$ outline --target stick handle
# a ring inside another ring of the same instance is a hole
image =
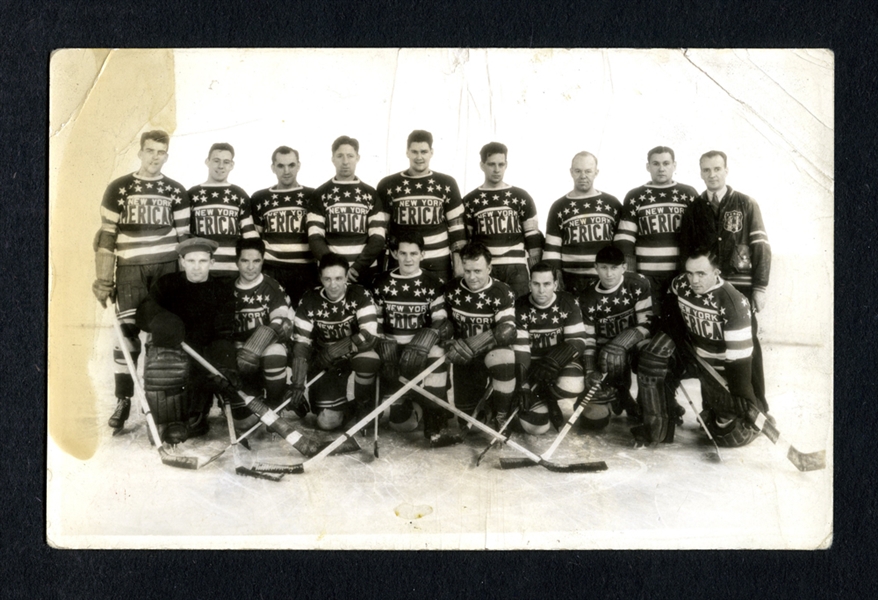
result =
[[[161,443],[159,433],[152,414],[146,399],[145,392],[136,370],[136,366],[127,347],[125,337],[123,333],[117,316],[114,311],[113,316],[113,324],[118,340],[121,349],[138,394],[141,407],[145,414],[147,425],[157,446],[161,447]]]
[[[239,437],[237,438],[236,442],[241,442],[252,434],[262,423],[260,422],[253,426]],[[313,377],[310,381],[306,382],[305,387],[306,389],[323,376],[326,372],[326,370],[322,370]],[[292,396],[279,405],[275,411],[278,414],[292,401]]]
[[[602,374],[601,379],[590,388],[587,394],[568,420],[552,444],[540,457],[544,459],[549,459],[578,419],[599,388],[604,379],[607,374]]]

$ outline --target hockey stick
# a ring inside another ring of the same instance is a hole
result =
[[[245,404],[271,431],[276,433],[288,443],[294,447],[304,456],[312,456],[318,451],[319,445],[316,441],[295,430],[283,419],[265,405],[263,401],[247,394],[241,390],[237,390],[238,395],[242,398]],[[228,381],[225,376],[186,343],[182,341],[181,346],[185,352],[191,356],[203,367],[213,375],[217,375]],[[359,445],[353,439],[347,446],[351,446],[351,451],[359,450]]]
[[[229,432],[230,444],[233,449],[233,453],[235,465],[235,471],[238,475],[251,477],[273,481],[280,481],[284,474],[278,475],[270,473],[264,473],[253,469],[249,469],[243,466],[243,461],[240,455],[240,448],[236,436],[233,419],[230,406],[228,402],[222,402],[223,411],[226,419]]]
[[[549,460],[558,447],[579,418],[584,410],[600,387],[606,375],[602,372],[600,380],[591,387],[579,405],[565,424],[551,445],[540,457],[543,460]],[[500,458],[501,469],[511,469],[523,467],[532,466],[533,462],[522,459],[516,459]]]
[[[471,415],[474,419],[478,417],[479,412],[483,409],[484,405],[494,389],[490,380],[482,395],[478,401]],[[470,431],[473,427],[472,423],[468,421],[466,425],[466,430]]]
[[[431,373],[440,367],[444,362],[444,357],[439,357],[413,379],[404,385],[380,404],[372,411],[355,424],[317,454],[303,463],[303,467],[311,464],[325,457],[348,440],[352,440],[356,433],[368,424],[371,420],[379,415],[390,406],[399,398],[406,394],[411,389],[418,389],[416,386]]]
[[[375,458],[379,458],[378,435],[378,429],[380,414],[379,412],[375,419],[374,430],[374,434],[373,453]],[[376,409],[379,404],[380,394],[380,377],[376,377],[375,405]]]
[[[503,434],[506,429],[517,415],[520,409],[518,405],[502,425],[498,433]],[[486,454],[497,442],[499,438],[493,438],[487,446],[482,451],[478,456],[476,460],[476,466],[479,466],[481,460]],[[508,439],[509,435],[504,437]]]
[[[235,440],[240,443],[248,437],[263,424],[260,422],[253,426],[239,437]],[[327,370],[322,370],[309,381],[305,383],[305,389],[307,389],[325,374]],[[274,412],[280,415],[281,411],[291,402],[293,396],[290,396],[277,407]]]
[[[168,453],[168,446],[161,441],[157,427],[146,398],[145,392],[129,350],[125,342],[125,338],[122,332],[121,326],[115,313],[113,313],[113,324],[115,332],[129,371],[137,391],[141,408],[145,415],[149,432],[156,445],[163,464],[174,467],[196,470],[201,468],[214,461],[225,452],[225,448],[215,455],[210,457],[173,455]]]
[[[787,459],[801,472],[825,469],[825,450],[809,453],[804,453],[796,449],[793,445],[783,438],[774,423],[766,417],[766,415],[754,406],[750,406],[748,412],[748,418],[752,424],[776,445],[780,442],[782,446],[787,445]],[[702,367],[706,371],[728,392],[728,385],[724,378],[692,348],[690,348],[694,357]]]
[[[563,465],[545,460],[534,453],[462,411],[423,388],[413,388],[416,392],[470,423],[474,426],[525,455],[531,461],[553,472],[589,472],[606,470],[607,466],[604,461]],[[406,381],[401,376],[399,381]]]
[[[705,432],[715,447],[716,455],[720,462],[723,462],[718,445],[716,441],[710,432],[695,406],[684,386],[682,384],[678,387],[682,388],[683,393],[695,414],[698,421]]]

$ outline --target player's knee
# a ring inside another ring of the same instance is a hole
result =
[[[558,378],[552,388],[552,395],[559,399],[574,399],[580,395],[584,390],[584,381],[582,377],[574,377],[564,376],[562,371],[562,376]]]
[[[550,425],[547,406],[543,405],[539,405],[530,410],[519,414],[519,422],[523,430],[527,433],[533,435],[541,435],[547,433]]]
[[[428,353],[428,359],[436,360],[436,358],[445,357],[445,350],[439,344],[435,344],[435,345],[431,347]],[[448,368],[446,367],[439,367],[442,368]]]
[[[610,418],[610,407],[606,404],[595,404],[590,403],[585,408],[581,416],[580,422],[583,428],[591,430],[599,430],[604,428],[608,425]]]
[[[500,381],[507,381],[512,382],[512,387],[514,390],[515,370],[515,365],[514,352],[510,349],[503,348],[490,351],[485,358],[485,364],[491,377],[495,382]]]
[[[334,408],[324,408],[317,416],[317,425],[321,430],[328,431],[334,430],[341,426],[345,417],[345,413],[343,410]]]
[[[409,402],[407,407],[404,403],[399,405],[395,405],[391,407],[389,423],[392,430],[399,432],[410,432],[417,429],[423,419],[423,410],[417,403]]]
[[[364,352],[358,353],[351,358],[351,369],[365,377],[374,376],[380,370],[381,364],[380,358],[376,351],[372,350]]]

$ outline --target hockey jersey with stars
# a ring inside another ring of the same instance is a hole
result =
[[[490,250],[492,255],[492,264],[497,265],[527,264],[527,251],[542,248],[542,239],[538,227],[536,206],[531,196],[523,189],[511,186],[506,188],[496,189],[487,189],[477,188],[463,198],[464,210],[464,220],[471,242],[480,242]]]
[[[266,244],[265,264],[276,267],[314,263],[314,258],[309,246],[306,219],[309,204],[314,190],[310,188],[301,186],[290,190],[265,189],[255,192],[251,198],[251,209],[255,228]]]
[[[455,333],[454,338],[464,339],[492,329],[498,324],[507,322],[514,325],[515,319],[514,301],[516,297],[508,285],[492,278],[484,289],[474,291],[469,288],[463,278],[457,277],[447,284],[444,291],[446,309],[450,314]]]
[[[586,346],[585,355],[595,355],[604,345],[626,329],[636,327],[647,337],[653,314],[650,284],[645,277],[637,273],[625,272],[621,281],[612,289],[604,289],[599,281],[588,287],[579,300],[586,331]]]
[[[290,306],[289,297],[277,281],[263,273],[248,288],[244,282],[236,281],[234,286],[235,308],[234,341],[246,341],[254,329],[261,325],[268,325],[273,319],[286,318],[293,320],[294,314]]]
[[[363,286],[352,284],[347,286],[345,293],[338,301],[329,300],[322,287],[314,288],[305,293],[296,310],[294,325],[294,342],[300,342],[318,349],[328,344],[356,334],[362,329],[374,335],[378,335],[377,311],[369,293]]]
[[[380,274],[373,282],[373,295],[378,313],[379,330],[388,338],[394,339],[400,344],[408,344],[418,329],[429,327],[434,323],[447,319],[442,289],[444,282],[432,272],[422,270],[418,274],[405,277],[396,270]]]
[[[253,238],[258,237],[250,211],[250,198],[242,188],[231,184],[220,184],[216,185],[202,184],[188,190],[192,202],[191,233],[195,236],[212,240],[218,243],[219,247],[214,254],[215,263],[211,268],[211,272],[221,274],[237,274],[235,246],[239,237]]]
[[[622,206],[618,199],[608,194],[602,192],[592,197],[584,198],[572,198],[565,196],[553,203],[547,218],[546,236],[543,260],[568,273],[580,275],[596,275],[594,264],[596,254],[604,246],[612,242],[622,210]]]
[[[528,364],[524,357],[541,358],[553,347],[564,342],[570,343],[581,353],[585,350],[586,342],[585,328],[580,308],[572,294],[567,292],[559,291],[552,302],[545,306],[535,304],[529,293],[517,299],[515,304],[517,335],[514,347],[517,362]]]

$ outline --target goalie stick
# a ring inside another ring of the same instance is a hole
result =
[[[718,444],[710,432],[695,406],[684,386],[682,384],[679,386],[691,407],[699,423],[715,447],[716,455],[720,462],[724,462],[721,456]]]
[[[534,453],[450,404],[425,389],[415,387],[414,391],[470,423],[474,426],[523,454],[531,461],[553,472],[590,472],[607,470],[607,464],[603,461],[584,463],[577,463],[564,465],[545,460]],[[407,381],[402,376],[399,381]]]
[[[749,406],[748,417],[752,424],[776,445],[780,442],[781,446],[788,445],[786,457],[800,472],[825,469],[825,450],[809,453],[804,453],[796,449],[793,445],[783,438],[774,423],[766,417],[766,415],[753,406]],[[689,348],[701,367],[706,371],[728,392],[728,385],[724,378],[692,348]]]
[[[546,460],[550,459],[567,434],[574,425],[599,388],[604,379],[607,374],[601,373],[601,379],[592,386],[571,416],[567,421],[551,445],[539,458],[542,460]],[[518,459],[500,458],[501,469],[511,469],[532,466],[534,463],[525,459]]]
[[[155,444],[163,464],[174,467],[195,470],[199,469],[214,461],[225,452],[225,448],[215,455],[206,457],[202,456],[188,456],[171,454],[167,444],[161,441],[159,433],[152,414],[146,399],[145,392],[129,350],[126,344],[117,316],[114,311],[113,318],[113,326],[128,368],[137,391],[141,408],[145,415],[148,430]]]

